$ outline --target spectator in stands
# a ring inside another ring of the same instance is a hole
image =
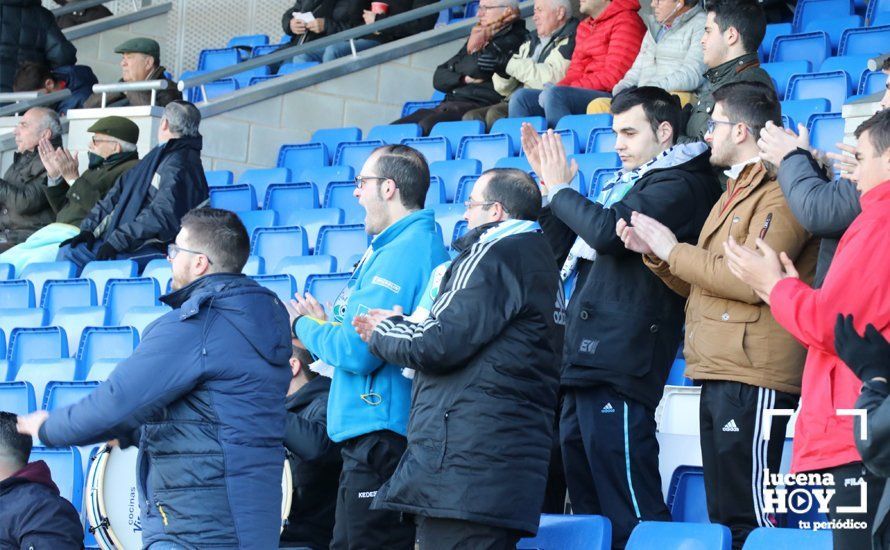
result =
[[[301,44],[317,38],[322,35],[309,31],[305,21],[297,17],[299,14],[310,13],[316,18],[329,19],[330,15],[331,2],[327,2],[323,0],[296,0],[293,6],[284,12],[282,16],[282,29],[285,34],[290,37],[289,46]]]
[[[58,16],[56,20],[60,28],[63,29],[98,20],[107,17],[114,15],[105,5],[97,5]],[[57,5],[62,6],[69,4],[71,0],[54,0]]]
[[[47,464],[41,460],[29,463],[32,446],[32,438],[16,431],[17,418],[15,414],[0,411],[0,547],[13,549],[46,548],[65,550],[79,550],[83,548],[83,529],[77,512],[70,502],[60,496],[59,490],[53,481]]]
[[[314,360],[305,348],[294,345],[290,363],[292,376],[285,405],[288,412],[285,428],[284,444],[288,450],[294,490],[287,524],[281,536],[281,547],[306,547],[318,550],[329,548],[333,532],[338,485],[342,462],[339,447],[328,438],[326,418],[331,379],[311,370],[310,365]]]
[[[294,37],[306,35],[305,41],[323,36],[330,36],[363,24],[362,12],[370,8],[371,0],[328,0],[314,10],[310,10],[315,18],[309,23],[298,21],[290,29]],[[298,55],[293,58],[293,62],[318,62],[329,61],[335,58],[329,56],[327,48],[307,53]],[[297,5],[291,12],[297,12]]]
[[[63,115],[70,109],[80,109],[86,100],[92,93],[92,86],[98,82],[97,78],[90,67],[82,65],[59,67],[53,72],[44,64],[30,61],[26,61],[20,65],[14,79],[13,92],[38,91],[47,94],[67,89],[71,91],[71,95],[61,100],[53,107],[59,115]]]
[[[58,115],[52,110],[41,107],[32,107],[20,119],[14,130],[17,152],[11,165],[0,180],[0,251],[4,251],[23,242],[33,233],[52,221],[54,217],[51,207],[44,193],[47,175],[38,153],[38,145],[41,140],[46,139],[56,146],[60,146],[62,128]]]
[[[0,262],[13,264],[18,274],[29,263],[54,261],[57,255],[60,243],[77,235],[83,219],[114,184],[118,177],[134,166],[139,161],[136,146],[139,130],[136,124],[123,117],[111,116],[99,120],[86,130],[94,134],[90,144],[90,162],[88,170],[79,175],[77,157],[61,147],[55,148],[49,140],[43,139],[38,145],[41,162],[46,169],[47,183],[42,189],[55,215],[55,223],[51,223],[36,231],[23,242],[0,254]]]
[[[494,88],[491,71],[483,69],[479,64],[479,58],[487,53],[515,53],[526,39],[527,34],[524,21],[518,17],[518,0],[480,0],[478,21],[465,45],[450,59],[438,66],[434,74],[433,84],[436,89],[446,94],[443,103],[432,109],[421,109],[393,123],[418,123],[427,136],[437,122],[460,120],[465,113],[471,110],[496,104],[504,100],[503,96]]]
[[[614,230],[619,219],[629,222],[632,212],[643,212],[668,226],[681,242],[695,242],[720,190],[712,173],[706,144],[675,145],[675,137],[682,120],[679,100],[662,89],[645,86],[622,92],[612,101],[613,127],[617,134],[616,149],[624,164],[621,172],[607,184],[609,198],[595,204],[568,186],[578,167],[568,168],[561,139],[553,133],[541,139],[530,125],[523,125],[522,144],[533,170],[541,176],[549,202],[540,222],[562,268],[568,304],[561,382],[565,394],[560,421],[562,448],[570,500],[575,513],[605,515],[612,521],[613,547],[622,548],[634,526],[643,520],[670,520],[662,495],[654,413],[681,340],[684,300],[669,290],[642,262],[640,255],[627,250]],[[552,165],[563,167],[559,173]]]
[[[370,510],[371,503],[380,486],[392,475],[407,445],[405,436],[410,402],[411,381],[401,375],[400,367],[374,357],[351,324],[352,319],[372,308],[390,309],[397,305],[412,311],[418,302],[434,267],[449,258],[437,233],[432,211],[422,209],[429,186],[429,169],[422,155],[405,145],[388,145],[376,149],[365,163],[356,179],[355,195],[366,212],[365,229],[374,240],[333,306],[331,319],[311,296],[299,297],[289,304],[294,335],[310,352],[334,371],[328,407],[328,436],[342,446],[343,471],[340,478],[332,549],[359,548],[414,549],[414,527],[402,521],[399,513]]]
[[[852,416],[837,415],[837,409],[853,408],[863,382],[843,366],[835,350],[834,329],[838,313],[852,314],[861,326],[870,323],[885,335],[890,333],[890,306],[886,285],[890,277],[890,240],[886,229],[890,220],[890,111],[884,109],[856,128],[858,165],[853,178],[861,194],[862,212],[845,232],[820,289],[813,289],[800,280],[797,270],[784,250],[780,255],[760,239],[756,242],[759,252],[739,244],[731,238],[726,245],[726,257],[731,271],[768,302],[777,321],[808,348],[802,388],[801,403],[796,424],[791,469],[795,472],[830,474],[835,481],[835,493],[830,503],[829,520],[840,522],[851,520],[872,527],[884,480],[870,472],[862,463],[857,448]],[[870,548],[868,529],[834,529],[834,548],[839,550]],[[867,486],[867,513],[838,512],[838,507],[859,505],[863,480]]]
[[[393,477],[377,492],[374,507],[416,515],[419,548],[425,549],[514,548],[521,537],[536,534],[547,478],[558,389],[558,362],[565,311],[558,270],[537,220],[541,207],[541,194],[530,175],[515,169],[496,169],[485,172],[474,185],[465,214],[470,231],[454,244],[460,252],[443,277],[428,319],[410,321],[395,310],[371,310],[367,316],[352,320],[373,353],[386,361],[415,369],[411,417],[408,429],[410,444]]]
[[[122,55],[121,61],[122,77],[119,82],[136,82],[158,80],[167,80],[167,88],[163,90],[157,90],[154,104],[163,107],[173,101],[182,99],[182,95],[178,89],[176,83],[166,76],[166,70],[160,63],[160,46],[155,40],[147,38],[135,38],[126,41],[115,48],[114,52]],[[146,106],[151,104],[152,91],[130,91],[110,93],[106,94],[105,106]],[[94,93],[84,103],[83,108],[98,108],[102,106],[102,93]]]
[[[18,431],[40,438],[46,446],[90,445],[116,437],[123,447],[138,444],[140,456],[136,484],[140,505],[143,548],[162,541],[164,548],[192,548],[225,547],[278,548],[281,524],[282,470],[284,461],[285,397],[291,377],[288,361],[291,354],[287,312],[276,295],[240,273],[249,255],[249,236],[234,212],[203,207],[192,211],[183,218],[181,230],[167,249],[173,272],[173,291],[160,299],[174,309],[150,324],[132,355],[119,363],[107,380],[81,401],[52,412],[40,411],[18,419]]]
[[[565,77],[554,86],[546,86],[543,91],[529,89],[517,90],[511,99],[509,115],[513,117],[536,116],[545,116],[550,127],[554,127],[564,115],[585,113],[589,103],[596,98],[609,96],[616,84],[624,77],[636,58],[646,29],[637,12],[640,8],[639,0],[581,0],[581,13],[587,16],[578,26],[574,51]]]
[[[773,418],[770,439],[765,443],[759,420],[767,409],[796,409],[806,350],[774,320],[768,305],[748,286],[740,283],[725,264],[723,245],[727,235],[752,245],[758,237],[797,261],[811,281],[815,265],[817,244],[793,216],[775,176],[758,157],[757,138],[766,121],[781,122],[781,106],[772,88],[759,83],[736,82],[714,91],[715,106],[705,139],[712,149],[710,160],[713,165],[727,168],[728,187],[712,210],[696,243],[679,243],[669,228],[643,214],[633,213],[630,225],[619,219],[617,231],[629,250],[643,254],[644,263],[674,291],[688,300],[686,308],[686,376],[701,383],[700,440],[710,521],[729,526],[733,534],[733,548],[741,548],[751,529],[774,526],[765,509],[762,480],[764,469],[779,472],[788,417]]]
[[[31,60],[45,63],[54,68],[76,64],[77,50],[62,33],[50,11],[43,7],[40,0],[0,0],[0,93],[11,93],[16,70],[22,61]]]
[[[887,400],[890,375],[890,342],[870,322],[865,328],[864,336],[860,337],[854,325],[854,317],[839,315],[835,328],[835,346],[838,356],[864,384],[855,405],[856,410],[865,410],[866,427],[861,425],[863,418],[857,415],[854,421],[854,434],[858,434],[867,427],[866,439],[855,438],[857,448],[868,470],[886,480],[890,475],[887,439],[890,401]],[[886,521],[890,503],[890,484],[885,483],[881,503],[876,511],[872,539],[872,549],[877,550],[890,550],[890,534]]]
[[[490,130],[495,121],[508,116],[509,107],[507,101],[516,90],[524,88],[542,90],[546,84],[554,84],[564,77],[574,48],[574,35],[579,21],[572,16],[572,5],[570,0],[536,0],[534,10],[535,32],[529,34],[529,39],[521,45],[518,52],[512,55],[507,52],[490,51],[480,56],[478,62],[481,69],[493,72],[492,79],[495,91],[508,99],[495,104],[471,110],[463,116],[463,120],[480,120],[486,124],[486,132]]]
[[[201,114],[193,104],[182,101],[173,101],[166,106],[158,130],[158,145],[135,166],[117,180],[108,193],[95,205],[81,224],[79,235],[60,243],[58,260],[70,260],[81,269],[92,260],[133,259],[142,267],[149,261],[162,255],[168,242],[172,241],[179,229],[182,216],[208,198],[208,188],[200,156],[202,137],[199,131]]]
[[[704,30],[706,15],[700,4],[700,0],[654,0],[651,4],[653,13],[642,17],[648,30],[643,39],[641,48],[631,68],[612,90],[612,94],[616,95],[625,89],[636,86],[654,86],[670,91],[679,96],[683,105],[690,102],[693,92],[699,88],[705,68],[700,43]],[[607,113],[610,100],[606,98],[594,99],[587,109],[588,113]]]
[[[703,140],[714,106],[713,91],[728,83],[743,81],[759,82],[775,88],[772,79],[767,72],[760,67],[757,51],[765,34],[766,22],[762,7],[754,0],[706,0],[707,20],[701,42],[704,61],[708,68],[705,74],[705,81],[698,93],[698,101],[691,107],[686,129],[680,139],[681,142]]]

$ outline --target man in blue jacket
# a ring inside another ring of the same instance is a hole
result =
[[[402,376],[400,367],[386,362],[372,355],[351,324],[352,318],[375,308],[392,309],[397,306],[412,312],[419,301],[433,269],[449,258],[437,230],[432,211],[422,209],[430,182],[427,161],[415,150],[399,144],[376,148],[356,178],[355,196],[366,212],[365,229],[374,238],[355,270],[352,277],[333,305],[333,318],[329,319],[314,300],[300,297],[290,305],[293,333],[311,353],[334,369],[328,408],[328,434],[333,441],[341,443],[343,464],[337,501],[332,549],[351,548],[410,549],[414,547],[414,527],[401,521],[399,512],[369,510],[379,488],[393,473],[406,447],[406,431],[412,381]]]
[[[292,355],[287,312],[275,294],[240,274],[249,254],[249,236],[235,213],[206,207],[190,212],[183,218],[181,231],[167,249],[173,272],[173,292],[160,299],[174,309],[148,326],[137,349],[113,371],[110,377],[79,403],[51,412],[41,411],[19,419],[19,432],[36,435],[48,446],[88,445],[115,438],[128,445],[138,436],[139,454],[137,473],[144,547],[178,548],[277,548],[281,524],[282,474],[284,463],[285,397],[292,376],[287,362]]]

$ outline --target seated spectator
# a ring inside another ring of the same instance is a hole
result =
[[[512,93],[521,88],[542,90],[546,84],[554,84],[565,76],[574,47],[574,35],[579,21],[572,16],[572,3],[568,0],[536,0],[533,17],[536,30],[514,55],[504,52],[488,52],[479,57],[479,66],[484,70],[493,72],[492,80],[496,91],[509,99]],[[490,130],[495,121],[508,116],[508,104],[506,100],[494,105],[473,109],[464,115],[463,120],[480,120],[486,123],[486,132]]]
[[[165,76],[166,69],[160,64],[160,46],[156,41],[148,38],[134,38],[123,43],[115,48],[114,52],[122,55],[121,61],[122,79],[118,82],[136,82],[156,80],[167,80],[169,86],[164,90],[156,91],[155,105],[162,107],[175,100],[181,100],[182,96],[175,83]],[[130,91],[106,94],[106,106],[145,106],[151,104],[152,91]],[[90,96],[84,103],[84,108],[98,108],[102,106],[102,94],[97,93]]]
[[[90,168],[81,175],[78,170],[78,162],[75,156],[61,147],[56,149],[49,140],[43,138],[38,145],[41,162],[46,169],[47,183],[43,190],[56,217],[54,222],[36,231],[23,243],[15,246],[0,254],[0,261],[14,265],[18,274],[28,263],[53,261],[56,257],[60,243],[77,235],[83,219],[113,185],[119,176],[134,166],[139,161],[136,148],[139,132],[138,126],[127,118],[112,116],[98,120],[86,131],[94,133],[89,148]]]
[[[47,64],[52,68],[72,65],[76,63],[77,49],[62,33],[51,12],[42,6],[40,0],[5,0],[0,3],[0,77],[0,93],[11,93],[16,70],[23,61],[32,60]]]
[[[105,5],[97,5],[58,16],[56,20],[60,28],[63,29],[74,26],[98,20],[107,17],[114,15]],[[64,6],[72,2],[70,0],[54,0],[57,5]]]
[[[369,9],[371,4],[371,0],[329,0],[316,10],[318,14],[313,12],[315,19],[308,23],[300,21],[295,21],[288,27],[294,37],[306,35],[303,42],[325,36],[329,36],[359,26],[363,23],[362,14],[364,10]],[[329,53],[327,48],[303,54],[297,55],[293,58],[293,62],[320,62],[333,60],[333,50]],[[292,12],[298,11],[293,8]]]
[[[288,522],[281,536],[281,546],[308,548],[319,550],[329,548],[333,534],[337,493],[342,462],[339,446],[330,440],[327,434],[327,406],[331,382],[329,377],[321,376],[308,367],[314,361],[310,353],[304,348],[294,345],[290,364],[292,376],[285,404],[288,412],[285,427],[284,443],[288,450],[294,490]]]
[[[28,110],[20,119],[14,130],[17,149],[13,162],[0,181],[0,251],[4,251],[23,242],[33,233],[53,221],[54,215],[44,191],[47,175],[38,151],[38,145],[42,139],[48,140],[55,146],[60,146],[62,129],[59,117],[54,111],[43,107],[35,107]]]
[[[15,77],[13,88],[13,92],[37,91],[48,94],[66,89],[71,90],[71,95],[63,99],[53,107],[59,115],[64,115],[68,110],[81,108],[86,100],[92,93],[92,86],[98,83],[98,79],[90,67],[83,65],[60,67],[52,71],[44,64],[30,61],[26,61],[20,65]]]
[[[760,67],[757,51],[765,35],[766,21],[762,8],[755,0],[708,0],[706,6],[707,18],[701,42],[704,62],[708,69],[704,76],[706,80],[699,91],[697,102],[686,110],[691,110],[684,134],[680,138],[680,142],[703,141],[714,105],[713,91],[728,83],[745,81],[762,83],[774,88],[772,79],[767,72]]]
[[[32,447],[32,437],[18,433],[16,428],[17,418],[15,414],[0,411],[0,548],[19,549],[38,549],[79,550],[83,548],[83,529],[77,512],[70,502],[60,496],[58,487],[53,482],[49,468],[43,460],[28,463]]]
[[[283,32],[290,37],[288,46],[293,46],[307,42],[322,36],[320,34],[309,31],[306,23],[302,20],[297,18],[297,14],[310,13],[316,18],[329,19],[331,3],[324,0],[296,0],[293,6],[284,12],[281,19]]]
[[[202,138],[199,129],[201,114],[193,104],[182,101],[173,101],[166,106],[157,134],[159,144],[131,169],[116,181],[113,187],[93,208],[81,224],[79,234],[61,243],[57,259],[73,261],[80,271],[91,260],[132,259],[142,267],[151,259],[164,257],[167,244],[176,237],[182,216],[208,199],[208,188],[201,160]]]
[[[703,60],[700,43],[704,30],[706,15],[700,4],[700,0],[676,0],[672,2],[661,0],[653,0],[651,6],[653,12],[642,17],[648,29],[643,39],[641,50],[631,68],[612,90],[613,96],[632,86],[655,86],[678,95],[684,105],[690,102],[692,94],[702,83],[702,75],[706,68]],[[601,98],[593,101],[588,107],[587,113],[608,113],[609,99]]]
[[[589,103],[596,98],[609,96],[615,86],[631,67],[639,51],[646,28],[638,13],[640,5],[638,0],[581,0],[580,10],[586,17],[578,25],[572,57],[565,76],[556,86],[548,86],[543,90],[524,89],[516,91],[510,101],[509,117],[545,116],[549,127],[554,127],[564,115],[585,113]]]
[[[525,22],[519,18],[518,0],[481,0],[478,9],[478,21],[466,43],[453,57],[437,67],[433,80],[434,89],[446,93],[444,101],[434,109],[421,109],[393,123],[418,123],[427,136],[437,122],[460,120],[465,113],[476,108],[493,105],[503,101],[503,96],[494,89],[491,70],[485,70],[478,63],[481,56],[487,53],[506,53],[511,55],[516,52],[527,37]]]

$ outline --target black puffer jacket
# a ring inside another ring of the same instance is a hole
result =
[[[0,0],[0,92],[5,93],[11,92],[16,69],[22,61],[31,60],[44,62],[52,68],[75,64],[77,50],[61,32],[51,12],[41,6],[40,0]]]
[[[281,18],[282,30],[286,36],[290,36],[290,46],[298,44],[302,35],[294,35],[290,28],[290,23],[293,17],[293,13],[311,12],[317,18],[329,18],[333,2],[321,0],[297,0],[294,5],[283,13]],[[320,36],[320,35],[310,32],[306,32],[304,42],[307,42]]]
[[[564,310],[559,275],[548,244],[540,233],[526,232],[491,240],[481,236],[486,230],[499,227],[489,223],[471,231],[454,244],[461,252],[445,273],[429,318],[418,325],[396,316],[382,322],[372,335],[368,349],[386,361],[415,369],[406,452],[391,479],[379,489],[373,507],[439,518],[457,519],[529,533],[536,533],[546,486],[557,402],[559,343]]]

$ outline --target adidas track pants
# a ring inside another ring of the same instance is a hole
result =
[[[734,549],[741,548],[750,531],[758,527],[775,527],[774,519],[766,513],[763,489],[764,469],[778,474],[780,466],[789,416],[776,416],[772,418],[769,441],[764,438],[762,417],[765,409],[795,409],[800,396],[732,381],[715,381],[705,380],[702,385],[700,405],[700,437],[708,513],[711,521],[728,526],[732,532]]]

